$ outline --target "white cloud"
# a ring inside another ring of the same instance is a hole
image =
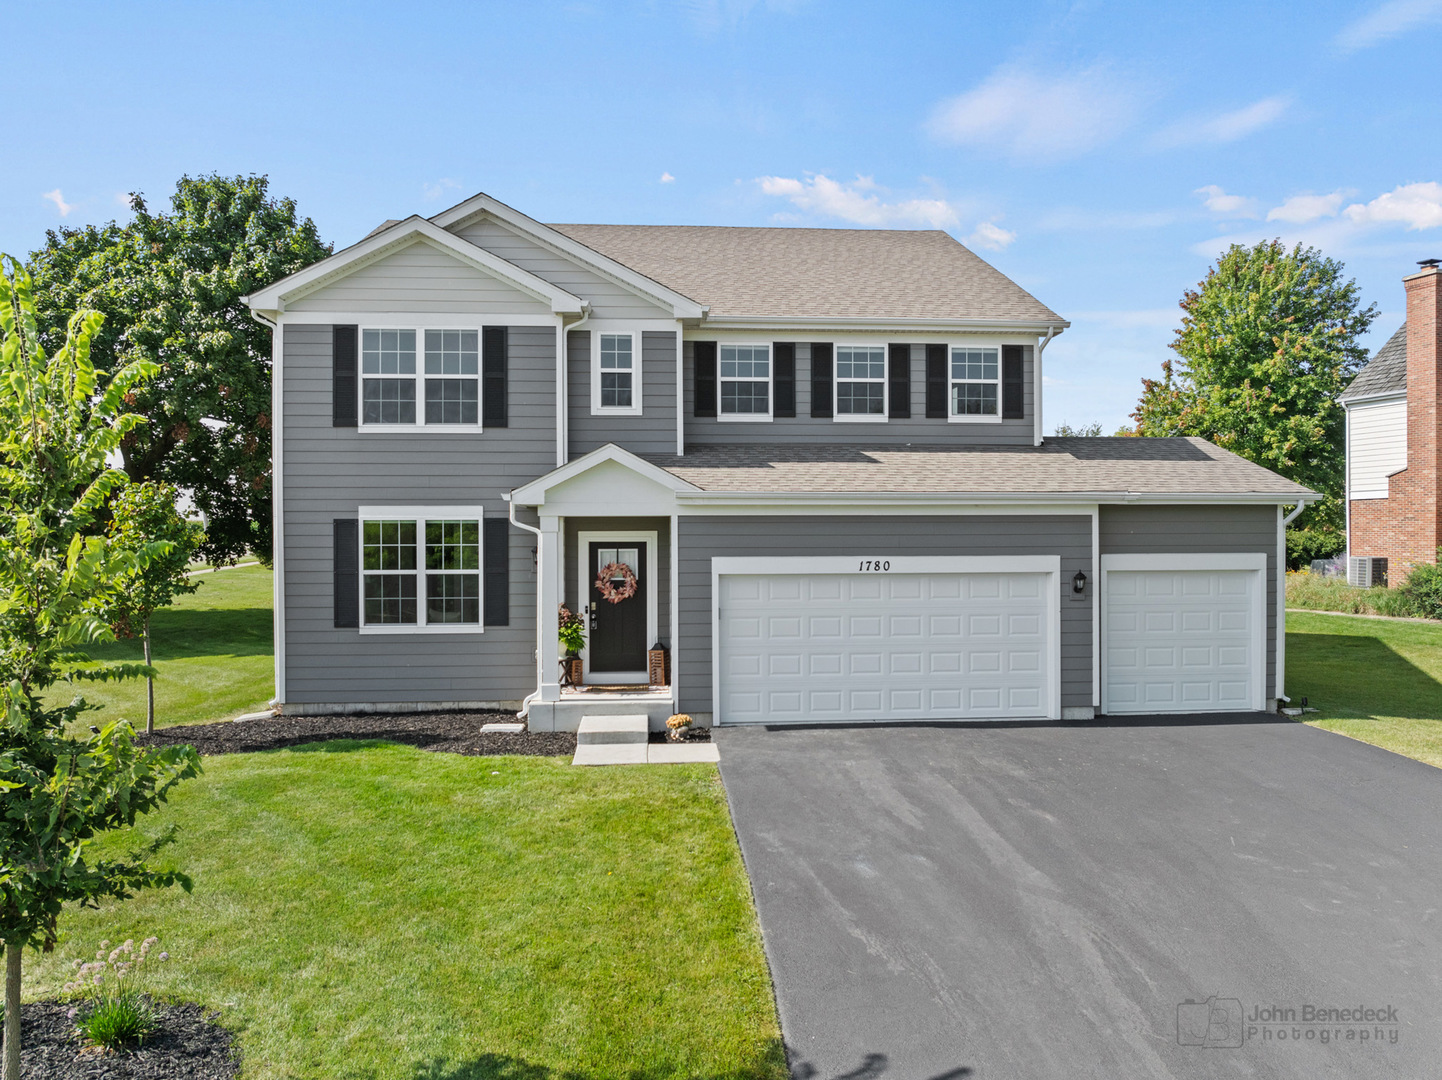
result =
[[[75,208],[73,204],[68,204],[63,198],[61,189],[57,188],[50,192],[44,193],[41,197],[52,202],[58,211],[61,217],[67,217]]]
[[[1279,95],[1262,99],[1239,109],[1208,117],[1195,117],[1177,122],[1158,134],[1157,141],[1162,146],[1175,146],[1230,143],[1261,130],[1281,118],[1291,106],[1292,100],[1289,96]]]
[[[1214,184],[1195,189],[1194,194],[1203,196],[1203,203],[1207,210],[1220,217],[1232,219],[1257,217],[1256,199],[1227,193],[1220,187]]]
[[[1340,31],[1334,40],[1335,46],[1346,53],[1380,44],[1423,24],[1442,21],[1442,0],[1388,0],[1372,11],[1349,24]]]
[[[1000,68],[974,89],[939,103],[927,124],[930,134],[939,141],[994,148],[1019,158],[1055,159],[1080,155],[1115,137],[1132,122],[1137,110],[1137,95],[1132,86],[1103,66],[1049,76],[1014,68]]]
[[[1359,225],[1399,223],[1412,231],[1442,226],[1442,185],[1434,181],[1399,186],[1392,191],[1383,194],[1365,204],[1351,204],[1344,212],[1347,219]]]
[[[1291,196],[1278,206],[1268,211],[1266,221],[1279,221],[1290,224],[1303,224],[1327,217],[1334,217],[1338,214],[1345,196],[1344,191],[1339,190],[1329,194],[1317,195],[1307,193]]]
[[[967,245],[995,251],[1003,250],[1016,240],[1017,233],[1005,229],[991,222],[983,222],[978,224],[975,230],[964,240]]]
[[[424,198],[428,201],[436,201],[444,197],[447,193],[461,188],[460,182],[451,178],[442,178],[434,183],[424,183],[422,189]]]
[[[132,194],[125,192],[116,192],[114,196],[114,204],[127,210],[131,208]]]
[[[662,173],[658,181],[663,184],[669,184],[675,182],[675,177],[667,171]]]
[[[785,198],[801,211],[814,215],[866,226],[928,226],[934,228],[947,228],[959,225],[960,215],[956,206],[946,200],[915,198],[886,203],[878,193],[879,189],[872,178],[859,176],[849,184],[837,182],[821,173],[805,180],[771,176],[758,178],[757,182],[766,195]]]

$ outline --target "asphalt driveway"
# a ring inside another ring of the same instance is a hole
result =
[[[721,729],[722,773],[755,894],[794,1076],[830,1080],[1274,1077],[1417,1077],[1439,1075],[1442,1031],[1442,771],[1303,724],[1242,718],[1105,725]],[[1382,1010],[1370,1018],[1308,1016],[1307,1006]]]

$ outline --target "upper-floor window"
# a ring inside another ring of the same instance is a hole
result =
[[[478,630],[481,626],[481,546],[479,509],[459,509],[435,513],[403,511],[361,520],[362,624],[364,628]]]
[[[999,418],[1000,379],[999,366],[999,350],[995,347],[958,347],[951,348],[951,417],[956,418]]]
[[[637,414],[641,412],[640,362],[640,334],[603,332],[596,335],[597,345],[592,374],[592,411]]]
[[[836,419],[886,420],[886,352],[883,346],[838,345],[835,351]]]
[[[745,345],[721,344],[718,363],[720,416],[735,419],[769,420],[771,414],[771,369],[770,346],[765,344]]]
[[[385,425],[456,426],[475,427],[479,425],[479,331],[461,329],[425,330],[422,334],[415,329],[365,328],[361,331],[362,425]],[[417,356],[418,333],[421,338],[422,362],[418,371]]]

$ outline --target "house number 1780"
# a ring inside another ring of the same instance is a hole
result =
[[[890,571],[891,565],[890,560],[861,560],[859,564],[859,572],[885,572]]]

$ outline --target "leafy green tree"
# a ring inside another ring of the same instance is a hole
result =
[[[1198,435],[1327,496],[1299,517],[1296,529],[1314,533],[1297,550],[1341,550],[1344,482],[1344,412],[1337,399],[1366,360],[1366,349],[1358,342],[1377,316],[1376,304],[1363,307],[1357,283],[1343,279],[1343,265],[1300,243],[1290,251],[1277,239],[1252,246],[1232,245],[1195,289],[1186,291],[1181,302],[1182,324],[1171,346],[1177,357],[1163,361],[1161,379],[1144,379],[1142,395],[1134,415],[1140,436]]]
[[[178,491],[170,485],[147,482],[125,486],[112,501],[108,539],[112,549],[140,554],[158,541],[169,542],[169,552],[139,562],[135,570],[123,582],[112,618],[113,628],[124,636],[141,636],[146,668],[152,667],[151,618],[154,612],[169,605],[177,595],[195,592],[200,583],[187,576],[187,566],[205,537],[203,527],[185,518],[177,508]],[[147,674],[147,733],[154,732],[155,708],[153,675]]]
[[[1054,437],[1101,437],[1103,430],[1102,423],[1096,422],[1075,426],[1063,421],[1055,427]]]
[[[64,706],[46,705],[44,695],[62,680],[120,678],[146,672],[139,664],[95,666],[83,651],[87,644],[113,636],[103,617],[123,584],[144,560],[169,554],[169,544],[156,543],[134,551],[113,550],[97,532],[108,502],[126,482],[125,474],[106,466],[106,458],[144,421],[122,405],[156,370],[151,362],[132,362],[104,379],[90,361],[90,345],[104,318],[95,312],[77,312],[69,321],[65,341],[50,358],[40,343],[30,277],[14,260],[0,256],[0,591],[0,937],[5,950],[4,1080],[20,1080],[20,993],[24,947],[54,948],[58,917],[65,902],[94,906],[105,898],[126,898],[140,888],[189,882],[177,872],[153,870],[147,860],[174,836],[172,831],[120,858],[89,859],[87,845],[100,832],[129,825],[164,801],[176,783],[199,772],[199,759],[191,747],[150,750],[137,747],[129,724],[119,719],[83,738],[70,733],[88,706],[79,695]]]
[[[298,218],[293,200],[270,198],[265,176],[181,178],[168,213],[152,213],[141,195],[132,195],[133,222],[49,232],[45,246],[31,256],[42,344],[52,352],[63,343],[70,314],[86,308],[106,315],[91,345],[94,364],[108,373],[138,359],[158,364],[157,375],[132,391],[126,406],[149,422],[127,433],[120,449],[130,479],[170,482],[189,492],[208,523],[201,555],[217,563],[232,562],[248,550],[270,559],[271,334],[251,318],[241,298],[330,254],[309,218]]]

